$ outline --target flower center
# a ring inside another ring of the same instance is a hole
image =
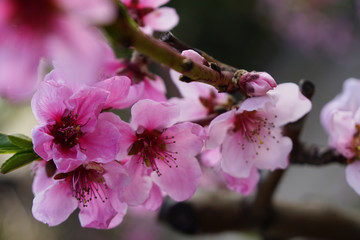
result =
[[[224,112],[231,109],[231,108],[234,104],[234,100],[233,99],[229,97],[227,102],[226,103],[222,103],[218,101],[220,100],[218,99],[214,90],[210,90],[210,93],[208,97],[204,97],[200,96],[199,99],[200,103],[207,109],[207,114],[210,115],[215,113]]]
[[[149,167],[159,175],[157,176],[162,176],[157,165],[158,160],[164,162],[170,169],[173,166],[178,167],[176,162],[177,158],[175,157],[178,152],[173,152],[167,149],[167,145],[176,143],[173,136],[164,136],[162,132],[156,130],[150,131],[145,130],[142,134],[136,134],[137,138],[137,141],[133,143],[129,151],[128,155],[137,155],[137,163],[141,163]]]
[[[60,120],[61,121],[55,122],[57,123],[52,126],[51,132],[54,137],[54,143],[59,144],[64,148],[70,149],[71,148],[78,144],[80,137],[84,135],[84,134],[81,130],[82,125],[77,122],[78,115],[77,114],[73,114],[73,112],[68,110],[65,110],[63,115]]]
[[[10,6],[12,10],[12,15],[11,13],[10,21],[16,26],[26,26],[33,30],[48,31],[52,24],[52,21],[57,14],[60,13],[60,9],[53,0],[11,0]]]
[[[132,0],[130,4],[128,6],[127,4],[128,11],[130,15],[135,21],[139,26],[144,27],[145,25],[143,18],[155,9],[148,7],[143,8],[139,6],[139,0]]]
[[[239,133],[245,137],[246,141],[257,145],[258,150],[263,146],[266,147],[267,152],[270,150],[268,146],[265,146],[264,142],[268,141],[269,138],[279,144],[279,141],[276,136],[276,135],[271,132],[275,129],[275,125],[272,121],[271,123],[268,118],[264,117],[257,111],[244,111],[241,113],[236,115],[235,120],[234,127],[233,131]],[[241,149],[245,151],[245,144],[241,142]],[[274,117],[277,118],[276,114]],[[255,154],[258,155],[258,152]]]
[[[65,179],[70,182],[70,185],[73,192],[73,196],[84,206],[82,207],[87,207],[89,202],[95,199],[104,202],[108,199],[108,187],[105,182],[103,175],[105,171],[103,167],[96,163],[91,163],[87,165],[78,167],[76,170],[68,173],[60,173],[54,176],[54,179],[58,180],[61,179]]]

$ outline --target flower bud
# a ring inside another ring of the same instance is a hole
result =
[[[206,66],[209,66],[209,64],[207,60],[203,58],[200,54],[193,50],[189,49],[190,50],[185,50],[180,54],[183,56],[190,59],[191,60],[197,63],[202,64]]]
[[[240,79],[238,83],[241,89],[250,97],[255,97],[264,95],[270,90],[276,87],[277,85],[275,81],[272,76],[265,72],[261,72],[251,71],[253,72],[248,72],[243,74],[240,78]]]

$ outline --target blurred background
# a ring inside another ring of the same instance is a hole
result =
[[[278,83],[285,82],[298,82],[301,78],[315,82],[316,92],[313,98],[313,107],[301,136],[304,141],[321,145],[327,145],[327,138],[319,122],[319,114],[323,105],[341,91],[343,80],[352,77],[360,77],[360,44],[359,37],[360,1],[352,0],[198,0],[173,0],[167,5],[175,8],[180,16],[180,24],[172,31],[177,37],[191,46],[202,50],[229,65],[248,70],[266,71],[272,75]],[[130,209],[123,223],[113,230],[102,231],[81,228],[75,211],[67,221],[56,227],[49,227],[33,219],[31,212],[32,199],[31,184],[32,180],[31,167],[27,167],[6,175],[0,175],[0,240],[34,239],[38,240],[83,239],[127,239],[131,240],[184,239],[260,239],[254,234],[228,232],[216,235],[188,236],[173,231],[166,225],[157,221],[157,214],[137,209]],[[277,191],[276,198],[301,204],[322,203],[352,211],[359,211],[360,199],[346,183],[344,167],[335,164],[321,167],[301,166],[290,166]],[[30,136],[31,130],[36,124],[28,102],[16,105],[0,99],[0,131],[7,133],[23,133]],[[0,161],[4,162],[5,156]]]

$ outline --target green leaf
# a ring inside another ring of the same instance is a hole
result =
[[[1,173],[3,173],[4,174],[14,170],[23,166],[35,160],[40,159],[40,158],[34,151],[30,150],[26,151],[22,151],[18,152],[8,159],[1,167]]]
[[[22,150],[20,147],[12,143],[8,137],[9,136],[3,133],[0,133],[0,154],[3,153],[15,153]]]
[[[26,136],[22,134],[11,134],[13,135],[8,135],[8,139],[9,139],[11,143],[21,148],[26,149],[32,149],[33,147],[32,139],[27,136]]]

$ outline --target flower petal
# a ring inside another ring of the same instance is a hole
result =
[[[222,159],[221,166],[223,171],[235,177],[240,178],[247,178],[250,174],[254,164],[254,159],[256,156],[256,151],[255,146],[245,139],[241,134],[237,133],[233,133],[227,135],[224,140],[221,151],[222,155]]]
[[[236,178],[228,174],[224,173],[224,176],[227,183],[227,185],[230,189],[246,196],[247,196],[254,191],[260,178],[260,175],[258,171],[255,167],[253,167],[248,178]]]
[[[60,78],[56,71],[52,71],[51,73],[46,76],[47,80],[41,83],[40,84],[38,90],[34,95],[31,102],[31,106],[36,120],[40,123],[46,123],[50,120],[60,120],[63,113],[66,108],[65,99],[67,99],[72,95],[72,91],[62,83]]]
[[[131,82],[131,81],[128,77],[124,76],[116,76],[99,82],[94,86],[96,86],[106,90],[110,92],[110,95],[105,104],[103,107],[104,109],[113,108],[119,109],[126,108],[130,106],[137,101],[139,97],[137,97],[133,99],[129,99],[129,93]]]
[[[97,124],[93,132],[86,134],[80,138],[79,143],[80,146],[87,158],[87,161],[92,161],[102,163],[113,161],[118,153],[119,149],[119,144],[120,134],[115,126],[110,122],[106,121],[100,114]]]
[[[280,126],[287,124],[287,123],[296,121],[302,117],[310,111],[312,106],[311,101],[304,96],[302,94],[299,89],[298,85],[291,83],[284,83],[278,85],[275,89],[268,91],[268,95],[270,95],[278,98],[278,100],[275,107],[268,110],[268,113],[271,114],[276,115],[275,125]]]
[[[229,128],[233,127],[233,123],[235,118],[235,111],[233,110],[222,114],[212,120],[209,126],[208,131],[209,139],[205,140],[205,145],[207,149],[211,149],[219,146],[224,140],[228,132]]]
[[[153,184],[149,196],[149,198],[144,202],[143,206],[147,209],[153,211],[154,211],[158,210],[161,205],[163,201],[163,197],[160,188],[155,184]]]
[[[77,207],[78,203],[76,199],[72,195],[73,193],[68,183],[60,180],[56,182],[48,188],[43,191],[36,194],[33,203],[32,211],[34,218],[50,226],[54,226],[59,224],[66,220],[69,216]]]
[[[93,130],[96,124],[97,119],[102,109],[110,94],[109,92],[103,89],[94,87],[87,87],[80,90],[73,94],[69,100],[68,99],[69,110],[73,110],[74,114],[77,114],[77,123],[82,125],[81,131],[88,132]]]
[[[131,110],[132,117],[131,122],[132,127],[135,129],[142,127],[150,131],[153,130],[161,130],[169,127],[176,123],[178,118],[180,114],[180,110],[178,106],[171,104],[165,103],[161,103],[150,100],[141,100],[134,104]]]
[[[195,192],[199,184],[200,179],[201,175],[201,171],[200,166],[196,158],[192,157],[186,157],[178,156],[177,160],[178,166],[177,168],[173,167],[171,168],[163,161],[157,161],[157,165],[161,175],[159,177],[155,171],[151,175],[152,180],[165,192],[172,198],[177,201],[183,201],[190,198]]]
[[[149,196],[152,187],[152,183],[151,179],[148,174],[147,168],[137,161],[137,156],[135,156],[130,159],[126,165],[128,172],[130,176],[130,182],[125,188],[122,197],[123,201],[128,203],[131,206],[137,206],[143,204]]]
[[[171,152],[176,152],[183,156],[194,156],[198,154],[201,150],[203,146],[203,141],[205,137],[205,133],[203,128],[199,125],[193,123],[187,122],[177,124],[167,129],[167,130],[161,135],[171,140],[173,136],[174,143],[167,144],[166,149]]]
[[[161,7],[163,8],[156,9],[148,14],[144,16],[144,21],[145,25],[148,25],[153,29],[157,31],[168,31],[170,30],[177,25],[179,21],[179,17],[175,9],[174,8],[166,7]]]
[[[292,149],[292,142],[290,138],[282,136],[280,127],[276,127],[271,130],[271,134],[268,134],[267,129],[263,129],[259,134],[259,137],[261,140],[260,144],[256,142],[251,144],[254,145],[252,149],[253,150],[252,155],[255,157],[251,160],[254,161],[254,165],[260,169],[265,169],[269,170],[282,169],[286,168],[288,165],[288,158],[290,153]]]
[[[346,179],[349,185],[354,189],[356,193],[360,195],[360,161],[358,160],[357,160],[352,163],[346,166]]]
[[[67,172],[72,171],[74,170],[85,162],[86,158],[86,156],[82,151],[79,146],[80,145],[77,145],[70,149],[62,149],[62,147],[54,144],[52,148],[53,150],[53,160],[57,168],[60,172]]]
[[[139,5],[141,5],[141,7],[147,7],[156,8],[169,2],[171,0],[139,0]]]
[[[47,161],[52,159],[53,157],[52,147],[54,138],[53,136],[49,134],[49,133],[47,125],[38,125],[32,129],[32,136],[33,140],[34,150],[43,160]]]

